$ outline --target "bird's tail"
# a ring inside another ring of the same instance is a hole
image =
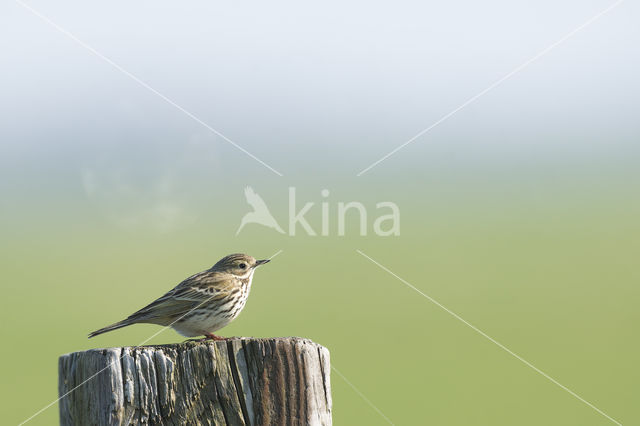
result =
[[[88,337],[91,338],[101,334],[128,326],[133,324],[136,323],[128,319],[124,320],[120,321],[105,327],[97,330],[90,333]]]

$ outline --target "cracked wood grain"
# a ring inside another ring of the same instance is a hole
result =
[[[225,341],[134,347],[96,349],[64,355],[59,358],[59,391],[60,397],[79,386],[59,401],[61,425],[244,425],[330,425],[332,404],[330,389],[330,377],[329,350],[309,340],[293,337],[267,339],[239,338]]]

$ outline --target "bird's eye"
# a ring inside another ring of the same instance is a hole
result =
[[[241,269],[245,269],[247,265],[244,263],[240,263],[239,266]]]

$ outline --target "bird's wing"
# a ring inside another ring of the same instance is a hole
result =
[[[263,199],[256,193],[254,191],[249,185],[245,189],[245,196],[248,203],[253,207],[255,211],[269,211]]]
[[[222,274],[215,272],[205,271],[186,279],[177,286],[158,299],[131,315],[127,319],[138,321],[145,321],[157,319],[174,319],[179,317],[207,302],[218,300],[227,296],[232,289],[231,285]]]
[[[218,300],[227,296],[234,289],[228,277],[222,274],[210,273],[211,275],[200,280],[196,284],[181,285],[176,288],[171,296],[174,299],[195,302],[199,303]]]

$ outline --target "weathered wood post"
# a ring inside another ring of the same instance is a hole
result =
[[[292,337],[263,339],[243,338],[212,342],[190,342],[168,345],[96,349],[60,356],[59,363],[60,425],[127,425],[131,424],[246,425],[331,425],[330,367],[328,350],[310,340]]]

